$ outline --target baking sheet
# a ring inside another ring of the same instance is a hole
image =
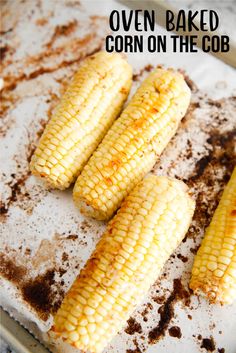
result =
[[[0,150],[1,154],[1,217],[2,247],[1,251],[2,295],[3,307],[45,343],[48,339],[46,332],[52,321],[52,312],[56,310],[63,296],[93,249],[106,224],[83,217],[73,205],[70,189],[64,192],[54,191],[45,188],[41,181],[29,174],[28,163],[45,124],[70,78],[84,57],[102,48],[105,36],[109,30],[106,16],[114,9],[125,9],[124,5],[111,1],[99,2],[99,17],[95,1],[80,2],[76,1],[42,1],[34,2],[29,1],[17,4],[17,12],[14,1],[6,4],[3,41],[4,48],[2,110]],[[173,54],[169,52],[164,54],[127,54],[128,59],[134,68],[133,92],[152,66],[163,65],[185,70],[198,87],[188,81],[192,88],[192,101],[190,109],[177,134],[165,151],[154,169],[154,173],[179,177],[187,182],[197,200],[198,208],[188,235],[167,263],[162,274],[150,291],[142,306],[137,309],[125,328],[109,345],[106,352],[161,352],[171,351],[180,352],[187,347],[190,352],[206,351],[205,347],[219,349],[224,348],[227,353],[234,353],[236,347],[234,333],[236,326],[236,306],[221,307],[210,305],[203,299],[192,296],[188,289],[189,275],[193,259],[204,230],[216,206],[223,188],[228,179],[235,160],[235,145],[236,79],[235,70],[207,54]],[[75,351],[60,343],[53,349],[54,342],[50,342],[51,350],[56,352]],[[158,26],[157,33],[170,35]]]
[[[1,353],[5,351],[9,353],[14,353],[7,348],[2,340],[2,338],[8,342],[13,350],[14,349],[17,353],[48,353],[49,351],[38,341],[28,332],[16,321],[9,316],[1,307],[0,309],[0,323],[1,321],[0,343]]]

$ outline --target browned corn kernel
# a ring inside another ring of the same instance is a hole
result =
[[[189,104],[190,98],[190,91],[181,74],[172,70],[155,69],[141,85],[133,97],[130,103],[110,129],[101,143],[78,178],[74,188],[73,196],[75,203],[83,213],[98,219],[109,219],[119,206],[122,200],[154,165],[158,157],[176,132],[178,125],[185,113]]]
[[[124,201],[116,216],[110,221],[106,230],[92,255],[67,294],[55,318],[53,330],[67,342],[82,350],[96,353],[101,352],[111,339],[123,326],[135,308],[141,301],[158,276],[165,262],[181,241],[187,231],[191,221],[195,206],[194,202],[187,193],[187,186],[181,181],[165,177],[157,177],[151,174],[137,186]]]

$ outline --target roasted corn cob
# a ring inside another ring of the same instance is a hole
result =
[[[172,70],[155,69],[142,84],[127,107],[108,132],[100,145],[91,158],[76,182],[73,194],[75,202],[83,213],[100,220],[109,219],[119,206],[122,200],[154,165],[158,157],[166,146],[176,131],[179,123],[186,111],[190,100],[190,90],[181,74]]]
[[[150,175],[137,186],[124,201],[116,216],[109,222],[108,227],[98,244],[96,249],[67,294],[55,317],[53,330],[67,342],[83,351],[88,350],[93,353],[101,352],[111,339],[123,326],[137,304],[141,302],[144,296],[159,274],[165,262],[183,238],[190,224],[195,204],[188,194],[186,185],[178,180]]]
[[[31,161],[31,170],[33,174],[44,177],[50,186],[61,189],[65,189],[75,180],[90,156],[101,140],[115,119],[119,114],[130,90],[132,77],[132,70],[130,65],[118,54],[109,54],[105,52],[100,52],[85,59],[76,75],[74,77],[68,89],[62,98],[54,114],[46,127]]]
[[[224,191],[221,199],[210,224],[206,231],[204,238],[195,258],[192,271],[192,275],[190,283],[190,288],[196,293],[203,294],[208,298],[210,302],[216,303],[227,304],[232,303],[236,298],[236,168],[235,168],[231,177],[231,178]]]

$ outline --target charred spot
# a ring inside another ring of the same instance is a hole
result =
[[[0,57],[2,61],[4,60],[7,53],[9,49],[10,48],[6,45],[2,47],[0,47]]]
[[[212,130],[210,136],[207,140],[208,143],[216,147],[231,147],[232,140],[233,141],[236,137],[236,127],[235,129],[225,132],[220,132],[220,131],[216,129]]]
[[[182,336],[181,330],[180,327],[176,326],[171,326],[173,327],[170,327],[168,331],[170,336],[176,338],[180,339]]]
[[[218,348],[218,353],[225,353],[225,348]]]
[[[181,279],[178,278],[173,280],[173,289],[169,296],[166,300],[165,303],[161,305],[158,311],[160,315],[160,319],[158,325],[149,332],[148,336],[149,342],[150,344],[154,344],[159,340],[164,337],[170,323],[174,316],[174,305],[176,301],[181,300],[183,301],[186,306],[189,306],[190,300],[190,293],[184,288],[182,284]]]
[[[174,316],[174,312],[173,303],[175,299],[175,295],[176,294],[172,293],[171,294],[166,301],[164,305],[162,305],[159,309],[160,319],[158,325],[150,331],[148,335],[149,341],[150,344],[154,344],[165,335],[165,332],[170,322]]]
[[[209,337],[211,338],[203,338],[202,341],[200,348],[205,348],[208,352],[212,352],[215,351],[216,348],[214,340],[212,336]]]
[[[67,261],[69,257],[67,253],[65,252],[63,252],[62,256],[62,260],[63,262]]]
[[[71,234],[67,236],[66,239],[75,241],[76,240],[78,239],[78,235],[74,234]]]
[[[138,343],[137,338],[134,338],[133,341],[133,343],[135,347],[134,349],[130,349],[126,350],[126,353],[143,353],[144,351],[145,350],[141,350]]]
[[[61,266],[58,271],[59,272],[59,276],[61,277],[68,271],[63,268]]]
[[[55,271],[51,269],[42,275],[39,275],[35,278],[25,282],[22,286],[21,290],[23,298],[26,302],[30,304],[32,308],[34,308],[41,318],[41,319],[46,321],[49,317],[50,313],[54,311],[54,304],[55,290],[52,289],[52,285],[55,283],[54,279]]]
[[[184,263],[186,263],[188,261],[188,257],[185,256],[181,254],[177,254],[177,258],[179,259]]]
[[[151,303],[147,303],[145,306],[144,310],[141,312],[142,318],[143,316],[143,321],[145,322],[149,321],[148,320],[147,316],[149,312],[150,311],[153,309],[153,305]]]
[[[26,248],[24,254],[25,252],[26,257],[27,256],[31,254],[31,249],[30,248]]]
[[[142,329],[141,324],[136,321],[133,317],[130,317],[127,321],[127,326],[124,330],[127,334],[132,335],[136,333],[142,333]]]
[[[158,303],[159,304],[163,304],[164,303],[166,299],[164,295],[160,296],[157,296],[153,297],[154,302]]]
[[[80,226],[80,228],[84,233],[88,232],[86,231],[91,228],[91,224],[86,220],[83,220]]]
[[[208,104],[212,106],[214,106],[218,108],[221,108],[222,107],[222,103],[219,101],[211,99],[208,99]]]
[[[198,250],[200,246],[200,245],[197,246],[193,248],[190,248],[190,252],[195,255],[196,255]]]
[[[0,34],[3,35],[7,34],[13,31],[13,28],[10,28],[4,31],[0,31]]]
[[[210,151],[208,155],[203,157],[198,161],[197,161],[195,169],[195,173],[191,178],[192,182],[200,177],[201,177],[204,172],[204,171],[210,162],[211,162],[212,158],[212,154]]]
[[[0,202],[0,214],[3,215],[7,214],[8,210],[7,206],[1,201]]]
[[[6,184],[10,189],[10,195],[4,203],[1,202],[1,215],[7,215],[10,205],[13,204],[18,201],[19,198],[25,198],[29,197],[29,195],[24,189],[25,183],[30,174],[28,171],[27,172],[16,179],[16,175],[15,174],[11,174],[11,176],[12,180]]]

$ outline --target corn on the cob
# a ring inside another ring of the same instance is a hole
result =
[[[127,107],[108,132],[79,177],[75,185],[73,194],[76,205],[80,208],[82,213],[101,220],[105,219],[109,219],[119,206],[122,200],[154,165],[158,157],[166,146],[176,131],[179,123],[186,111],[190,100],[190,90],[181,74],[171,70],[155,69],[142,84]]]
[[[209,300],[211,302],[215,303],[228,304],[233,302],[236,298],[236,168],[235,168],[231,177],[231,178],[224,191],[221,199],[210,224],[206,231],[205,236],[194,260],[190,284],[190,288],[196,293],[205,295]]]
[[[159,274],[165,262],[183,238],[190,224],[194,209],[194,202],[187,193],[187,186],[181,181],[165,177],[157,177],[151,174],[137,186],[124,201],[116,216],[109,222],[108,227],[98,244],[96,249],[67,294],[55,318],[53,331],[60,335],[64,340],[78,348],[95,353],[99,353],[123,326],[137,304],[141,302],[144,296]]]
[[[31,169],[34,174],[45,178],[49,185],[56,188],[63,189],[67,188],[76,178],[81,171],[84,165],[107,131],[115,119],[119,114],[130,90],[132,78],[132,70],[130,65],[118,54],[109,54],[105,52],[100,52],[87,58],[82,64],[79,70],[73,79],[68,89],[62,98],[54,114],[46,127],[31,161]]]

